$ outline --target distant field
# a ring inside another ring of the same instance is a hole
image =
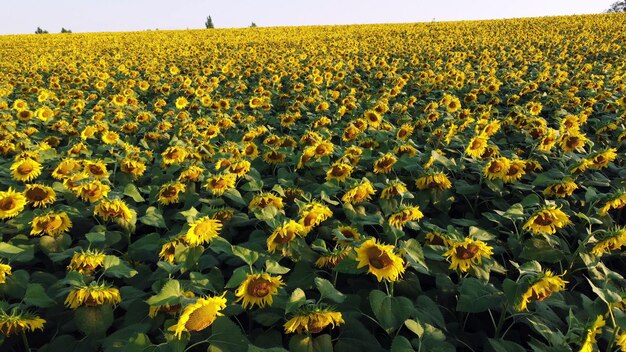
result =
[[[233,351],[597,351],[626,351],[626,282],[624,278],[626,235],[626,14],[491,21],[352,26],[221,29],[185,31],[0,36],[0,350],[5,351]]]

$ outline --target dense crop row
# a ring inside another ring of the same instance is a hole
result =
[[[622,248],[626,243],[626,158],[626,88],[624,15],[594,16],[430,24],[23,36],[0,36],[0,326],[2,350],[20,350],[29,345],[39,350],[172,351],[198,350],[225,351],[411,351],[626,350],[626,286]]]

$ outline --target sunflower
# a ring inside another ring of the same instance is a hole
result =
[[[75,285],[69,293],[65,301],[65,305],[72,309],[76,309],[82,306],[97,306],[107,304],[116,305],[121,302],[121,297],[118,289],[108,284],[104,283],[99,284],[94,281],[88,285],[76,286]]]
[[[7,191],[0,191],[0,219],[5,219],[12,218],[18,215],[24,208],[27,202],[27,199],[22,193],[13,191],[10,187]]]
[[[425,235],[425,239],[426,243],[427,244],[435,246],[444,246],[449,247],[451,242],[442,234],[436,231],[432,232],[430,232]]]
[[[325,205],[316,201],[313,201],[302,208],[299,214],[300,218],[299,222],[304,228],[306,234],[311,229],[332,216],[333,214],[331,210]]]
[[[278,249],[283,247],[287,244],[295,239],[297,235],[302,235],[305,231],[304,226],[294,220],[290,220],[279,227],[277,227],[267,239],[266,243],[267,243],[268,252],[273,253]]]
[[[198,182],[200,179],[202,175],[205,170],[201,167],[197,166],[191,166],[186,169],[187,170],[182,171],[178,178],[179,183],[180,182]]]
[[[168,241],[161,246],[161,250],[159,252],[159,258],[164,261],[170,263],[174,264],[175,260],[175,256],[176,248],[177,245],[183,242],[181,238],[175,238],[173,239]]]
[[[171,165],[176,164],[182,163],[188,155],[188,151],[179,146],[172,146],[167,148],[164,152],[161,153],[163,164],[167,166]]]
[[[486,178],[490,180],[499,179],[503,179],[507,175],[511,162],[508,158],[500,157],[501,158],[491,159],[483,169],[483,173]]]
[[[587,331],[585,339],[581,347],[580,352],[592,352],[594,349],[594,344],[596,343],[596,339],[597,335],[601,333],[602,328],[607,324],[602,315],[598,315],[589,330]]]
[[[342,202],[352,204],[358,204],[370,200],[372,196],[376,193],[376,191],[368,179],[364,179],[361,183],[347,191],[342,197]]]
[[[106,221],[111,220],[123,226],[125,226],[129,224],[133,217],[133,213],[126,203],[120,199],[103,199],[94,209],[94,215],[98,215]]]
[[[418,178],[415,183],[417,188],[421,190],[430,189],[443,190],[450,189],[452,186],[451,182],[445,173],[441,172],[433,172]]]
[[[142,176],[146,170],[146,165],[142,161],[129,158],[125,158],[120,161],[120,167],[121,171],[132,176],[134,180]]]
[[[509,167],[502,177],[502,180],[506,183],[511,183],[519,180],[525,175],[526,171],[525,172],[526,166],[526,161],[518,159],[510,160]]]
[[[30,181],[36,178],[41,175],[42,169],[42,165],[38,162],[36,160],[27,158],[28,159],[24,159],[16,161],[10,167],[12,178],[19,181],[26,182]]]
[[[211,297],[198,298],[195,303],[190,304],[185,307],[176,324],[169,328],[170,331],[174,331],[174,335],[179,339],[182,338],[183,331],[201,331],[212,325],[217,316],[223,315],[221,312],[226,306],[227,301],[224,295]]]
[[[81,252],[75,252],[73,255],[69,265],[68,264],[67,269],[72,271],[76,271],[84,275],[90,275],[93,271],[102,266],[105,258],[105,254],[101,251],[96,249],[95,250],[89,249],[86,251],[81,249]]]
[[[284,162],[286,158],[286,154],[281,152],[277,150],[271,150],[265,153],[264,153],[262,157],[265,162],[270,165],[278,165]]]
[[[105,143],[105,144],[110,145],[117,143],[120,139],[119,134],[113,131],[107,131],[102,134],[101,140]]]
[[[271,306],[273,302],[273,296],[278,293],[278,288],[285,285],[282,281],[281,276],[273,277],[269,274],[264,273],[260,274],[247,274],[246,278],[235,291],[235,295],[238,297],[237,302],[243,300],[242,305],[244,309],[257,305],[261,308],[265,307],[266,305]]]
[[[580,153],[584,153],[584,147],[588,141],[589,141],[585,135],[577,131],[573,130],[567,132],[560,137],[560,145],[562,150],[566,152],[571,152],[576,151]]]
[[[189,245],[193,246],[197,246],[202,245],[209,242],[218,236],[219,232],[222,228],[222,224],[220,220],[214,219],[206,216],[196,220],[192,223],[189,229],[182,238],[182,240]]]
[[[514,308],[518,311],[526,311],[528,303],[535,301],[542,301],[549,297],[553,293],[563,291],[567,282],[562,279],[562,275],[555,276],[551,271],[547,270],[546,272],[541,274],[523,294],[519,304]]]
[[[148,314],[149,317],[154,318],[158,315],[159,312],[164,312],[169,315],[176,315],[180,312],[182,308],[182,304],[165,304],[163,305],[150,306]],[[189,298],[193,299],[196,295],[190,291],[183,291],[182,294],[185,298]]]
[[[395,180],[390,182],[388,186],[383,189],[380,197],[383,199],[390,199],[396,196],[398,196],[402,195],[407,192],[408,192],[408,190],[406,186],[402,181],[398,180]]]
[[[330,326],[333,328],[337,325],[346,323],[343,319],[341,312],[337,312],[328,307],[320,305],[316,306],[311,305],[300,310],[290,319],[284,324],[284,329],[285,333],[295,333],[299,334],[306,333],[319,333],[327,327]]]
[[[181,110],[185,108],[189,103],[189,101],[184,97],[178,97],[175,101],[175,105],[177,109]]]
[[[374,163],[374,173],[379,174],[379,173],[383,174],[387,174],[388,173],[392,170],[393,166],[397,161],[397,158],[393,155],[394,154],[388,153],[378,158]]]
[[[108,173],[106,168],[106,164],[101,160],[96,160],[98,161],[85,161],[84,164],[84,172],[85,172],[90,176],[95,177],[93,178],[99,179],[108,177]]]
[[[408,206],[397,212],[390,215],[388,221],[391,226],[398,229],[402,229],[405,224],[410,221],[416,221],[424,217],[418,206]]]
[[[223,174],[219,175],[210,176],[204,187],[211,191],[214,196],[221,196],[226,190],[231,189],[235,187],[236,179],[236,174]]]
[[[538,150],[545,152],[547,152],[551,150],[558,140],[557,131],[553,129],[548,129],[546,134],[542,137],[537,147]]]
[[[543,194],[549,196],[564,198],[571,196],[578,187],[577,183],[571,178],[568,177],[560,181],[553,183],[544,189]]]
[[[52,173],[52,177],[58,180],[63,180],[70,176],[72,173],[76,172],[82,168],[80,161],[73,159],[65,159],[60,162]]]
[[[606,253],[609,253],[613,250],[618,250],[623,247],[626,243],[626,227],[617,227],[607,232],[609,233],[601,240],[597,242],[591,250],[591,254],[595,256],[600,256]]]
[[[334,149],[334,145],[331,141],[327,140],[321,140],[312,146],[315,158],[318,160],[325,156],[331,155],[333,153]]]
[[[320,256],[314,263],[316,267],[321,268],[333,268],[346,257],[350,254],[351,250],[348,248],[341,249],[336,249],[328,254]]]
[[[68,231],[72,227],[72,223],[68,216],[64,211],[60,213],[49,213],[45,215],[37,216],[31,222],[32,226],[31,235],[40,235],[43,233],[50,236],[57,236],[63,233]]]
[[[163,205],[166,205],[179,202],[179,197],[180,193],[185,192],[186,188],[185,184],[177,182],[172,182],[174,183],[169,183],[162,185],[158,194],[158,202]]]
[[[349,226],[338,226],[337,231],[346,239],[341,239],[337,236],[334,236],[334,240],[336,240],[340,245],[345,246],[349,245],[355,242],[360,240],[361,236],[359,232],[356,228]]]
[[[368,125],[374,128],[378,128],[380,125],[382,121],[382,116],[377,112],[373,110],[369,110],[365,112],[363,116],[365,120],[366,120]]]
[[[328,181],[334,179],[340,182],[345,182],[347,178],[352,174],[353,168],[351,164],[340,162],[335,162],[328,170],[326,174],[326,180]]]
[[[622,191],[612,194],[599,211],[600,215],[606,215],[610,210],[614,210],[623,208],[626,204],[626,191]],[[2,200],[1,202],[2,197],[0,195],[0,211],[2,207]]]
[[[251,163],[247,160],[240,160],[233,163],[228,167],[228,171],[233,174],[237,175],[238,177],[242,177],[248,173],[250,171],[251,167]]]
[[[41,184],[27,184],[24,193],[24,195],[28,203],[35,207],[39,207],[43,208],[48,206],[56,201],[56,193],[51,187]]]
[[[581,159],[581,160],[574,164],[569,170],[571,174],[580,174],[585,172],[592,165],[592,161],[591,161],[587,159]]]
[[[259,194],[252,198],[248,206],[250,210],[259,209],[263,209],[267,207],[272,206],[279,210],[284,208],[283,199],[271,193],[262,192],[264,193]]]
[[[413,133],[414,131],[414,126],[408,123],[405,123],[397,130],[396,135],[396,139],[403,141],[410,137]]]
[[[482,157],[487,147],[488,143],[488,137],[484,135],[480,134],[480,135],[473,137],[470,141],[466,149],[465,150],[465,154],[470,157],[476,159]]]
[[[77,187],[77,191],[80,198],[86,201],[93,203],[98,201],[106,197],[110,190],[110,186],[107,185],[98,180],[93,181],[81,184]]]
[[[449,269],[458,269],[462,272],[467,272],[473,265],[481,264],[483,258],[490,258],[493,253],[492,248],[483,241],[466,238],[462,241],[450,241],[448,250],[442,255],[452,261]]]
[[[368,267],[368,273],[374,274],[379,282],[384,279],[390,281],[397,281],[404,272],[404,260],[399,256],[393,253],[395,246],[393,245],[388,245],[378,244],[376,239],[369,239],[364,242],[356,249],[357,257],[359,262],[357,268]]]
[[[544,235],[550,235],[556,233],[557,230],[563,228],[572,222],[565,213],[555,206],[551,205],[542,208],[534,213],[528,221],[522,227],[529,230],[534,234],[537,235],[543,234]]]
[[[22,312],[15,309],[9,314],[2,309],[0,309],[0,332],[7,337],[24,333],[28,331],[43,330],[43,326],[47,321],[34,314],[29,312]]]
[[[596,153],[589,157],[591,163],[589,166],[590,168],[599,170],[607,167],[610,162],[614,161],[617,156],[616,151],[618,150],[615,148],[610,148],[600,152]]]
[[[12,275],[12,268],[10,265],[6,264],[5,264],[0,261],[0,284],[4,284],[6,282],[6,278]]]

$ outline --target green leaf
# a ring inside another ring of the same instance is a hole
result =
[[[146,209],[145,215],[140,218],[139,221],[146,225],[147,225],[159,228],[165,228],[167,227],[163,216],[160,210],[155,207],[151,206]]]
[[[444,319],[438,304],[434,302],[431,298],[425,295],[422,295],[417,298],[415,305],[416,312],[416,316],[420,322],[428,323],[436,326],[443,329],[446,327]],[[407,322],[405,324],[408,328]]]
[[[315,337],[304,335],[296,335],[291,338],[289,342],[289,350],[292,352],[324,352],[333,351],[331,336],[327,334],[325,334]]]
[[[619,293],[612,290],[608,288],[602,288],[598,287],[589,279],[585,277],[591,287],[593,292],[597,294],[600,299],[610,306],[612,304],[617,303],[623,301]]]
[[[157,295],[155,295],[146,300],[146,303],[153,306],[169,304],[179,304],[183,295],[179,281],[170,279],[171,280],[167,281]]]
[[[260,256],[258,252],[239,246],[232,246],[232,254],[240,258],[247,264],[251,266],[252,265],[258,260]]]
[[[420,244],[417,240],[413,239],[409,239],[409,240],[402,242],[400,249],[404,251],[407,262],[410,266],[422,273],[428,274],[429,272],[427,265],[425,261],[423,250]]]
[[[457,305],[456,310],[461,312],[476,313],[483,312],[501,305],[503,297],[503,293],[493,286],[492,284],[486,283],[474,278],[465,278],[462,282],[459,293],[460,295]]]
[[[47,308],[56,305],[56,302],[49,297],[46,293],[44,288],[41,284],[32,283],[28,284],[24,298],[24,302],[29,305],[43,308]]]
[[[12,261],[23,262],[28,262],[34,258],[34,245],[27,245],[17,246],[4,242],[0,242],[0,256],[8,259]]]
[[[407,319],[404,324],[408,329],[416,335],[421,338],[422,337],[424,333],[424,329],[422,325],[416,321],[412,319]]]
[[[249,268],[247,266],[243,266],[234,270],[232,275],[231,277],[228,281],[225,286],[225,288],[231,288],[239,286],[247,277]]]
[[[209,347],[206,351],[217,352],[238,352],[247,350],[248,346],[248,341],[241,331],[240,327],[234,323],[226,316],[219,316],[211,326],[211,335],[208,339]]]
[[[136,186],[132,183],[129,183],[125,186],[123,194],[130,197],[136,202],[144,202],[145,200],[141,195],[139,191]]]
[[[285,310],[285,314],[288,314],[294,312],[306,303],[306,297],[305,293],[302,289],[298,288],[296,288],[292,293],[286,305]]]
[[[401,327],[404,323],[415,311],[413,304],[407,297],[392,297],[381,291],[377,290],[372,290],[369,295],[370,306],[378,322],[389,334]]]
[[[541,262],[556,263],[566,258],[561,249],[552,247],[550,243],[544,239],[535,237],[529,240],[525,241],[523,249],[520,255],[521,258],[529,260],[535,260]]]
[[[316,286],[322,297],[327,298],[331,300],[336,303],[342,303],[346,298],[346,296],[335,288],[331,282],[325,279],[318,277],[314,279]]]
[[[478,240],[484,241],[488,241],[492,240],[496,238],[496,236],[489,232],[480,228],[474,226],[470,226],[469,233],[471,238]]]
[[[121,261],[118,257],[111,255],[106,255],[103,263],[104,273],[106,276],[118,278],[130,278],[136,275],[137,271],[131,268],[125,263]]]
[[[494,352],[506,351],[509,352],[524,352],[527,350],[520,345],[511,341],[500,339],[496,339],[488,338],[489,345]]]
[[[240,192],[235,189],[229,189],[224,192],[223,197],[231,201],[236,205],[240,207],[244,208],[248,206],[248,203],[244,200],[243,199],[240,193]]]
[[[265,265],[265,270],[267,273],[274,274],[284,274],[288,273],[291,269],[286,267],[281,266],[279,263],[273,260],[266,260]]]
[[[393,340],[391,346],[391,352],[413,352],[415,351],[412,346],[409,340],[406,338],[402,336],[396,336]]]

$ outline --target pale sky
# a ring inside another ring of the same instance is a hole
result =
[[[206,16],[211,15],[216,28],[248,27],[254,21],[259,27],[278,26],[373,23],[400,23],[481,19],[509,18],[600,13],[616,0],[437,0],[322,0],[305,2],[297,0],[181,0],[177,1],[155,0],[0,0],[0,34],[14,34],[33,33],[38,26],[56,34],[64,27],[75,32],[132,31],[151,29],[203,29]]]

